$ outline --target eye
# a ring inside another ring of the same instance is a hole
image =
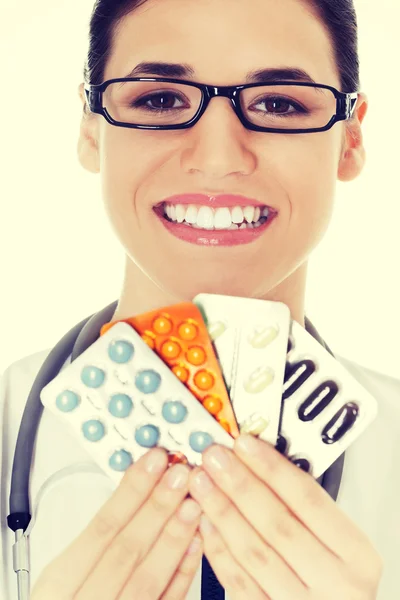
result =
[[[299,105],[299,104],[284,97],[280,96],[270,96],[260,99],[254,106],[264,105],[268,109],[265,111],[261,111],[264,112],[271,113],[279,115],[284,114],[291,114],[299,112],[306,113],[304,112],[308,112]],[[293,110],[289,112],[289,107],[293,107]]]
[[[176,99],[183,102],[183,101],[177,94],[170,92],[160,92],[154,94],[145,96],[136,101],[131,105],[135,108],[139,108],[141,107],[152,112],[156,111],[158,112],[162,112],[170,110],[174,110],[178,108],[182,108],[182,106],[174,107],[174,99]],[[157,106],[151,107],[146,104],[151,102],[155,102]]]

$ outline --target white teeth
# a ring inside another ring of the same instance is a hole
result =
[[[232,223],[239,224],[243,222],[244,218],[242,208],[239,206],[237,206],[232,209],[232,216],[231,214]]]
[[[214,220],[214,225],[215,229],[229,229],[232,224],[231,213],[229,208],[219,208],[215,211]]]
[[[244,209],[243,213],[246,221],[250,224],[253,221],[254,217],[255,210],[254,207],[250,206],[246,206]]]
[[[214,209],[208,206],[188,205],[184,205],[176,204],[174,205],[164,204],[164,214],[172,221],[182,224],[191,226],[197,229],[214,230],[233,230],[257,227],[261,226],[269,215],[270,211],[267,207],[242,206],[236,206],[231,208],[225,207]]]
[[[198,210],[196,206],[190,204],[186,211],[186,215],[185,219],[187,223],[194,224],[196,224]]]
[[[198,226],[204,229],[214,229],[214,215],[213,210],[209,207],[205,206],[201,206],[198,212],[196,221]]]
[[[185,219],[186,214],[186,210],[184,206],[179,204],[177,205],[176,206],[176,219],[178,223],[182,223]]]

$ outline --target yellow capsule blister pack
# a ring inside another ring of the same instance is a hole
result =
[[[282,391],[285,369],[289,331],[291,320],[290,310],[284,303],[208,294],[199,294],[193,301],[200,309],[209,331],[227,383],[230,387],[231,400],[240,431],[253,434],[275,445],[278,437],[282,400]]]
[[[133,327],[147,344],[169,367],[176,376],[193,394],[200,401],[204,407],[232,437],[236,438],[239,434],[239,429],[228,393],[224,384],[223,376],[203,319],[200,311],[193,303],[186,302],[122,320]],[[101,336],[119,321],[115,321],[104,325],[101,329]]]

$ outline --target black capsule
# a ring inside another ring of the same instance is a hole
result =
[[[303,422],[311,421],[319,415],[331,402],[336,396],[339,390],[338,385],[333,381],[329,380],[329,381],[324,382],[315,389],[300,406],[298,410],[298,416]]]
[[[278,439],[275,446],[275,449],[283,455],[285,455],[288,445],[286,438],[284,438],[280,433],[278,436]]]
[[[295,379],[283,393],[282,398],[284,400],[291,396],[295,392],[299,389],[302,384],[316,371],[316,367],[313,361],[309,359],[304,359],[300,361],[295,363],[286,363],[284,381],[286,383],[293,378]]]
[[[345,405],[336,413],[323,430],[321,435],[323,443],[332,444],[340,440],[351,428],[354,424],[359,414],[359,408],[357,404],[350,402]]]
[[[304,471],[308,473],[310,470],[310,466],[311,466],[308,460],[301,458],[293,458],[295,459],[291,459],[291,462],[298,467]]]

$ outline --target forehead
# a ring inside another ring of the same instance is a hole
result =
[[[144,61],[161,61],[191,64],[196,72],[193,80],[218,85],[231,85],[242,82],[247,72],[258,68],[273,67],[297,67],[306,71],[318,82],[338,87],[340,83],[329,34],[324,25],[313,12],[306,0],[148,0],[131,14],[127,15],[116,30],[112,54],[106,68],[105,79],[123,77],[138,63]]]

